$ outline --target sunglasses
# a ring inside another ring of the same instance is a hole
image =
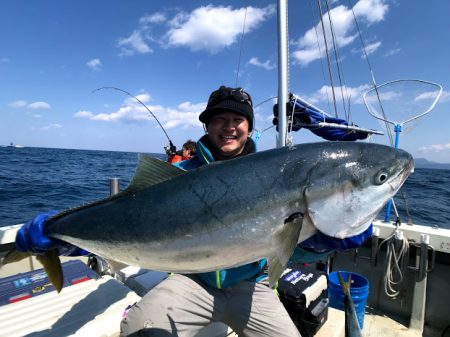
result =
[[[219,89],[211,93],[208,102],[208,106],[213,106],[227,99],[232,99],[238,102],[249,104],[252,107],[252,100],[249,94],[241,88],[231,89],[233,88],[227,88],[222,85]]]

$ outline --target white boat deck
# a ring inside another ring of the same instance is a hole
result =
[[[140,299],[146,289],[135,287],[134,291],[117,280],[104,275],[101,279],[87,281],[64,288],[60,294],[53,292],[44,294],[19,302],[0,307],[0,335],[9,337],[20,336],[36,337],[41,336],[118,336],[120,321],[125,308]],[[369,308],[365,315],[363,336],[410,337],[420,336],[437,337],[442,335],[442,330],[436,331],[427,326],[424,333],[410,329],[398,321],[386,316],[374,313]],[[345,317],[342,311],[329,308],[328,319],[324,326],[317,332],[316,337],[345,337]],[[40,268],[40,265],[34,258],[10,265],[4,266],[0,271],[0,277],[4,277],[28,270]],[[236,336],[226,325],[219,323],[214,323],[204,329],[197,337],[215,337]],[[437,251],[448,253],[450,235],[441,229],[430,229],[432,238],[439,241],[433,243]],[[15,237],[5,231],[0,236],[1,245],[13,241]],[[403,230],[411,231],[417,227],[403,226]],[[15,235],[16,226],[12,226],[12,231]],[[385,229],[381,228],[382,237]],[[128,282],[130,287],[134,282]],[[67,257],[61,260],[68,261]]]
[[[136,293],[118,281],[108,276],[104,276],[100,279],[83,282],[63,289],[61,293],[52,292],[15,303],[0,307],[0,330],[2,335],[12,337],[26,336],[30,337],[93,336],[103,337],[118,336],[119,332],[119,326],[125,307],[141,299]],[[422,336],[419,332],[413,331],[393,320],[387,317],[366,313],[365,317],[363,335],[367,337],[389,336],[415,337]],[[328,320],[318,332],[315,337],[345,337],[345,318],[344,312],[329,307]],[[229,337],[236,336],[228,327],[219,323],[215,323],[203,330],[199,337]]]
[[[117,336],[122,315],[127,305],[132,304],[140,299],[134,292],[110,277],[104,277],[98,280],[90,280],[63,289],[60,294],[52,292],[0,307],[0,331],[3,336],[15,337],[24,336],[43,337],[80,336]]]

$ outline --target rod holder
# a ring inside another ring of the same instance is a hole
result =
[[[380,230],[378,227],[374,227],[371,239],[371,265],[372,267],[376,267],[377,263],[378,247],[378,243],[380,234]]]
[[[119,193],[120,191],[120,178],[111,178],[109,179],[110,183],[110,196],[112,196]]]

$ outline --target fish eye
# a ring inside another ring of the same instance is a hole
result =
[[[388,172],[385,170],[381,170],[375,175],[374,180],[374,182],[376,185],[380,185],[386,182],[389,176]]]

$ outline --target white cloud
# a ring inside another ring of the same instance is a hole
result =
[[[423,146],[419,148],[419,151],[424,152],[440,152],[448,150],[450,150],[450,143],[446,143],[448,144],[436,144],[427,146]]]
[[[189,102],[185,102],[178,105],[177,109],[166,109],[166,114],[161,121],[164,127],[169,129],[178,126],[182,126],[183,128],[194,127],[201,127],[202,125],[198,119],[199,113],[205,109],[206,103],[200,103],[196,104]]]
[[[359,0],[353,8],[354,13],[357,18],[361,18],[366,21],[370,24],[377,22],[382,21],[387,13],[388,9],[388,5],[384,3],[384,0]]]
[[[158,12],[157,13],[151,14],[147,14],[142,17],[139,19],[139,23],[144,25],[147,24],[160,24],[166,22],[167,19],[164,13]]]
[[[150,39],[146,31],[142,29],[138,29],[133,32],[129,37],[120,39],[119,38],[118,45],[121,49],[120,56],[129,56],[137,54],[144,54],[153,52],[152,48],[148,44]]]
[[[62,128],[62,125],[60,124],[55,123],[45,126],[41,127],[41,129],[45,131],[53,129],[57,129]]]
[[[352,10],[343,5],[339,5],[323,15],[323,20],[325,28],[327,43],[329,49],[333,48],[329,17],[332,17],[333,29],[337,46],[342,47],[349,45],[357,38]],[[292,53],[294,61],[303,66],[307,66],[311,62],[321,57],[321,52],[325,52],[325,46],[323,38],[323,31],[320,21],[316,26],[311,28],[299,39],[294,44],[299,48]],[[384,4],[384,0],[359,0],[353,8],[356,17],[359,22],[365,22],[369,25],[383,20],[388,10],[388,5]]]
[[[249,61],[248,63],[255,66],[265,68],[263,69],[271,70],[276,68],[275,64],[272,63],[268,60],[264,62],[259,61],[259,59],[255,57],[252,57]]]
[[[370,44],[365,47],[367,55],[369,55],[373,53],[381,46],[381,42],[380,41]],[[362,53],[361,57],[362,56],[364,59],[365,55]]]
[[[1,57],[3,58],[0,58],[0,63],[5,63],[9,62],[9,59],[5,57]]]
[[[370,85],[361,85],[357,87],[346,87],[348,86],[339,87],[341,86],[334,87],[335,92],[341,97],[341,87],[344,94],[344,97],[350,97],[352,103],[357,104],[364,104],[362,97],[363,93],[370,89]],[[311,95],[308,96],[302,95],[299,96],[304,98],[304,99],[312,104],[316,104],[320,102],[327,102],[331,99],[332,95],[332,91],[330,86],[322,86],[321,88]]]
[[[443,90],[441,95],[438,101],[438,103],[442,103],[450,101],[450,91]],[[435,92],[429,92],[418,96],[415,100],[426,99],[433,99],[436,97],[437,93],[437,91],[433,91]]]
[[[180,104],[175,108],[167,108],[160,105],[146,105],[158,119],[165,129],[169,129],[177,126],[190,127],[188,126],[201,127],[201,124],[198,120],[198,115],[205,107],[207,103],[194,104],[190,102],[185,102]],[[89,111],[80,111],[74,114],[75,117],[81,118],[85,118],[90,120],[108,122],[132,122],[155,121],[145,107],[132,98],[128,98],[124,100],[123,105],[116,111],[108,113],[103,113],[95,114]],[[150,101],[150,95],[146,93],[135,96],[144,104]]]
[[[50,104],[49,104],[45,102],[39,101],[40,102],[35,102],[28,105],[28,108],[33,109],[49,109],[51,108]]]
[[[194,51],[205,50],[210,53],[216,53],[220,50],[229,46],[238,41],[239,36],[242,32],[244,17],[246,17],[246,34],[256,29],[261,23],[274,14],[275,10],[273,6],[263,8],[247,7],[247,14],[245,8],[234,9],[220,6],[216,7],[210,5],[205,7],[200,7],[189,13],[182,12],[176,15],[170,22],[170,28],[167,34],[168,46],[184,46],[189,48]]]
[[[402,50],[399,48],[395,48],[388,50],[384,55],[385,57],[389,57],[396,54],[400,52]]]
[[[83,110],[83,111],[76,112],[74,115],[75,117],[80,118],[84,118],[93,119],[91,118],[95,115],[91,112],[87,111]]]
[[[8,106],[14,108],[21,108],[26,107],[27,103],[27,101],[21,100],[15,100],[17,101],[13,101],[9,103],[8,102]]]
[[[371,104],[376,103],[377,107],[379,104],[379,100],[382,102],[394,101],[397,100],[402,97],[402,92],[394,90],[393,90],[378,92],[380,98],[378,100],[378,97],[375,90],[373,90],[367,95],[366,96],[366,101],[373,109],[376,106]],[[367,90],[369,90],[369,88],[374,88],[370,86],[367,86]]]
[[[102,66],[102,63],[100,59],[96,58],[89,60],[86,64],[87,66],[93,70],[100,70]]]
[[[419,95],[414,98],[414,101],[418,101],[427,100],[434,101],[436,98],[439,92],[438,90],[435,91],[425,92]],[[441,97],[441,99],[444,99],[445,96],[447,96],[447,99],[450,95],[450,93],[448,92],[444,92],[443,90]]]
[[[151,43],[158,43],[162,48],[175,47],[186,47],[194,51],[204,50],[212,54],[217,52],[237,42],[241,34],[245,17],[246,34],[254,30],[275,13],[275,6],[269,6],[262,8],[251,7],[234,9],[230,7],[208,5],[197,8],[190,12],[178,11],[170,17],[165,13],[159,12],[142,16],[139,20],[138,25],[130,36],[119,39],[118,46],[121,50],[120,55],[127,56],[154,52]],[[158,25],[164,27],[165,31],[157,30]]]

